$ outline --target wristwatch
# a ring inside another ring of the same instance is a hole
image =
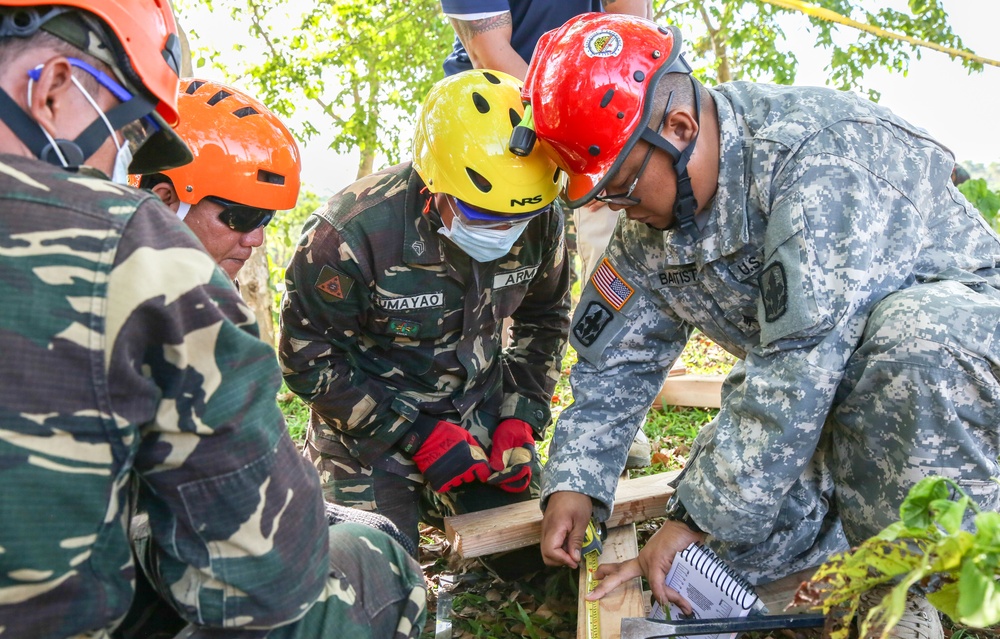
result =
[[[704,531],[696,524],[679,498],[678,494],[675,492],[667,502],[665,515],[666,519],[683,523],[694,532],[704,534]]]

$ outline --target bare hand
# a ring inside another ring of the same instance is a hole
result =
[[[587,526],[592,515],[593,507],[590,497],[581,493],[564,491],[554,493],[549,497],[542,521],[541,551],[544,563],[549,566],[559,566],[564,565],[574,568],[580,567],[581,551]]]
[[[649,582],[654,598],[663,606],[673,603],[680,607],[685,614],[693,613],[689,602],[676,591],[667,587],[664,582],[676,553],[682,550],[695,541],[702,542],[706,536],[702,533],[695,533],[682,523],[668,520],[647,542],[636,559],[629,560],[618,564],[605,564],[600,566],[594,576],[602,581],[591,593],[586,596],[586,600],[598,600],[628,580],[638,576],[645,576]]]

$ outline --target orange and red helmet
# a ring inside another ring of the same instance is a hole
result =
[[[677,27],[661,27],[642,18],[620,14],[586,13],[572,18],[560,27],[544,34],[536,45],[521,97],[531,105],[535,132],[542,147],[568,175],[567,196],[570,207],[577,207],[599,195],[639,139],[660,138],[650,125],[655,87],[662,76],[671,72],[690,73],[691,69],[681,55],[681,35]]]
[[[237,89],[211,81],[187,78],[182,80],[177,104],[181,119],[177,132],[191,148],[195,159],[190,164],[163,172],[172,181],[180,201],[194,205],[209,196],[261,209],[286,210],[295,207],[299,191],[301,163],[298,147],[290,132],[274,114],[261,103]]]

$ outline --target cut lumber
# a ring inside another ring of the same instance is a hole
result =
[[[661,409],[666,406],[681,406],[711,408],[719,408],[721,404],[721,389],[725,375],[706,375],[685,374],[668,377],[653,403],[653,408]]]
[[[541,538],[541,524],[542,516],[538,502],[533,500],[486,510],[444,518],[446,536],[454,550],[464,559],[511,550],[539,543]],[[615,505],[610,518],[606,523],[609,529],[615,527],[647,520],[664,514],[666,503],[673,491],[667,484],[677,476],[680,470],[620,481],[616,492]]]
[[[599,600],[600,618],[600,639],[620,639],[622,617],[645,617],[645,604],[640,578],[636,576]],[[604,542],[599,564],[616,563],[635,558],[638,553],[635,524],[631,523],[624,526],[609,529],[607,538]],[[582,595],[586,593],[586,568],[581,563],[579,589],[577,639],[590,639],[586,633],[586,602]]]

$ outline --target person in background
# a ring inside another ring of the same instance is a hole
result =
[[[663,585],[676,551],[702,540],[757,584],[815,567],[833,553],[868,539],[896,520],[900,505],[915,481],[932,474],[958,482],[986,512],[1000,506],[998,406],[1000,402],[1000,239],[950,181],[955,158],[925,131],[851,92],[737,82],[706,88],[695,80],[681,54],[680,30],[625,16],[589,14],[542,37],[525,86],[539,143],[568,174],[568,196],[574,206],[598,199],[625,213],[574,314],[570,339],[580,358],[570,374],[575,402],[560,414],[543,477],[542,553],[549,565],[579,565],[581,541],[590,518],[607,518],[631,437],[695,327],[739,359],[723,386],[721,411],[697,436],[666,512],[667,520],[633,561],[600,569],[596,598],[639,573],[647,578],[658,601],[681,603],[683,597]],[[922,594],[911,590],[904,615],[891,636],[940,639],[944,634],[936,611]],[[886,592],[882,587],[865,593],[860,611],[865,615]]]
[[[311,407],[306,453],[320,472],[328,500],[382,513],[418,544],[418,520],[442,526],[441,517],[537,498],[538,464],[535,446],[550,421],[550,404],[565,350],[569,308],[569,274],[561,217],[551,208],[561,178],[555,165],[541,151],[522,159],[507,150],[507,140],[523,112],[518,80],[500,72],[472,70],[443,79],[430,90],[417,117],[412,160],[360,179],[311,215],[287,269],[279,353],[287,385]],[[500,326],[506,317],[512,318],[510,347],[504,348]]]
[[[177,103],[181,120],[176,132],[192,149],[194,161],[173,169],[141,176],[138,186],[152,191],[191,228],[206,250],[233,281],[254,249],[264,243],[264,229],[277,211],[294,208],[299,193],[301,164],[298,147],[292,135],[278,118],[261,103],[237,89],[208,80],[189,78],[181,80]]]
[[[0,282],[0,415],[0,517],[0,625],[4,636],[44,639],[108,636],[117,630],[134,597],[137,572],[129,536],[133,509],[149,514],[150,537],[141,557],[143,573],[188,625],[186,636],[236,637],[419,636],[425,614],[425,587],[419,566],[385,534],[359,524],[329,526],[316,472],[298,455],[274,399],[281,378],[271,349],[258,339],[252,316],[224,274],[191,234],[154,195],[127,187],[128,174],[166,171],[191,161],[191,152],[175,132],[180,44],[169,4],[151,0],[59,1],[36,5],[30,1],[0,0]]]

